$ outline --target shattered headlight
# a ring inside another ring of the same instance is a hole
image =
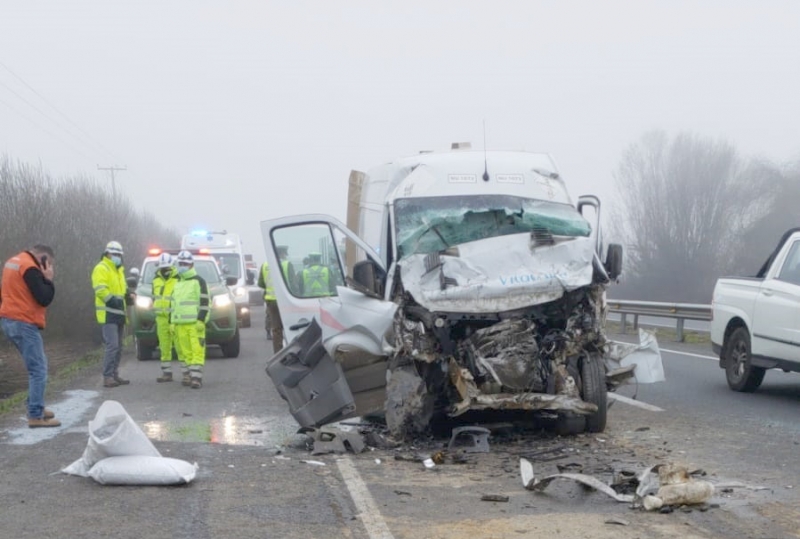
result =
[[[135,302],[136,307],[140,309],[147,310],[151,309],[153,305],[153,301],[151,297],[145,296],[137,296]]]
[[[222,295],[218,295],[213,298],[212,303],[212,307],[219,308],[223,308],[231,305],[232,301],[229,295],[225,294]]]

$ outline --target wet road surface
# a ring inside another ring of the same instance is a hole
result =
[[[203,389],[193,391],[177,382],[156,384],[159,361],[138,362],[129,352],[123,361],[122,375],[133,380],[130,386],[102,389],[99,370],[75,378],[67,389],[50,393],[48,403],[64,424],[60,429],[27,429],[21,410],[0,418],[0,518],[2,537],[225,538],[273,537],[438,538],[490,537],[797,537],[800,516],[796,491],[800,470],[797,460],[798,422],[791,419],[797,409],[800,381],[794,376],[768,373],[763,390],[753,395],[737,394],[726,389],[723,373],[712,360],[665,352],[666,384],[638,387],[638,399],[664,411],[657,412],[618,400],[611,408],[607,432],[562,439],[546,432],[498,434],[491,439],[491,453],[462,455],[455,464],[451,455],[431,470],[413,459],[440,451],[448,440],[429,440],[392,450],[370,450],[358,455],[311,455],[304,447],[296,425],[263,371],[272,344],[265,339],[261,318],[254,316],[253,327],[242,330],[242,355],[236,359],[224,359],[218,350],[209,349]],[[57,473],[81,455],[88,441],[86,424],[106,398],[119,401],[163,455],[199,463],[198,478],[184,487],[105,487],[87,479]],[[539,477],[558,472],[558,466],[579,470],[609,482],[623,470],[639,471],[658,462],[682,462],[691,468],[703,468],[713,482],[739,481],[769,488],[716,493],[712,510],[658,514],[639,512],[569,481],[555,482],[542,494],[523,490],[518,472],[520,456],[529,456]],[[508,496],[508,502],[480,501],[486,494]],[[634,387],[620,391],[623,396],[634,397]]]

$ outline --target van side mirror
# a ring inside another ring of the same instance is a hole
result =
[[[235,276],[228,276],[225,278],[225,282],[227,286],[234,286],[238,283],[238,278]]]
[[[255,284],[255,273],[253,270],[249,269],[246,272],[246,285],[251,286]]]
[[[381,267],[375,261],[368,259],[355,264],[353,268],[353,281],[371,293],[382,298],[383,292],[383,281],[384,273]]]
[[[623,245],[613,243],[608,245],[606,260],[604,264],[605,269],[610,279],[615,280],[620,276],[622,272]]]

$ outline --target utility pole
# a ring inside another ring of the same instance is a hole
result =
[[[127,166],[120,167],[113,165],[109,167],[100,167],[98,164],[97,169],[99,170],[110,171],[112,187],[112,195],[115,201],[116,199],[115,174],[116,171],[123,171],[127,170]]]

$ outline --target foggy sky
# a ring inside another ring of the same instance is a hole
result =
[[[72,0],[0,1],[0,152],[25,162],[39,163],[54,176],[85,174],[110,183],[97,166],[124,165],[129,170],[117,173],[117,188],[164,223],[182,230],[195,226],[239,232],[256,259],[263,260],[259,221],[290,214],[320,212],[344,219],[349,170],[365,170],[393,158],[428,150],[446,150],[453,141],[467,141],[482,149],[486,121],[486,148],[543,151],[554,154],[572,196],[594,192],[609,206],[614,198],[612,175],[624,149],[648,130],[687,131],[732,142],[742,154],[783,162],[800,157],[800,2],[750,1],[430,1],[405,0],[401,2],[174,0],[144,1]],[[42,101],[31,88],[59,110]]]

